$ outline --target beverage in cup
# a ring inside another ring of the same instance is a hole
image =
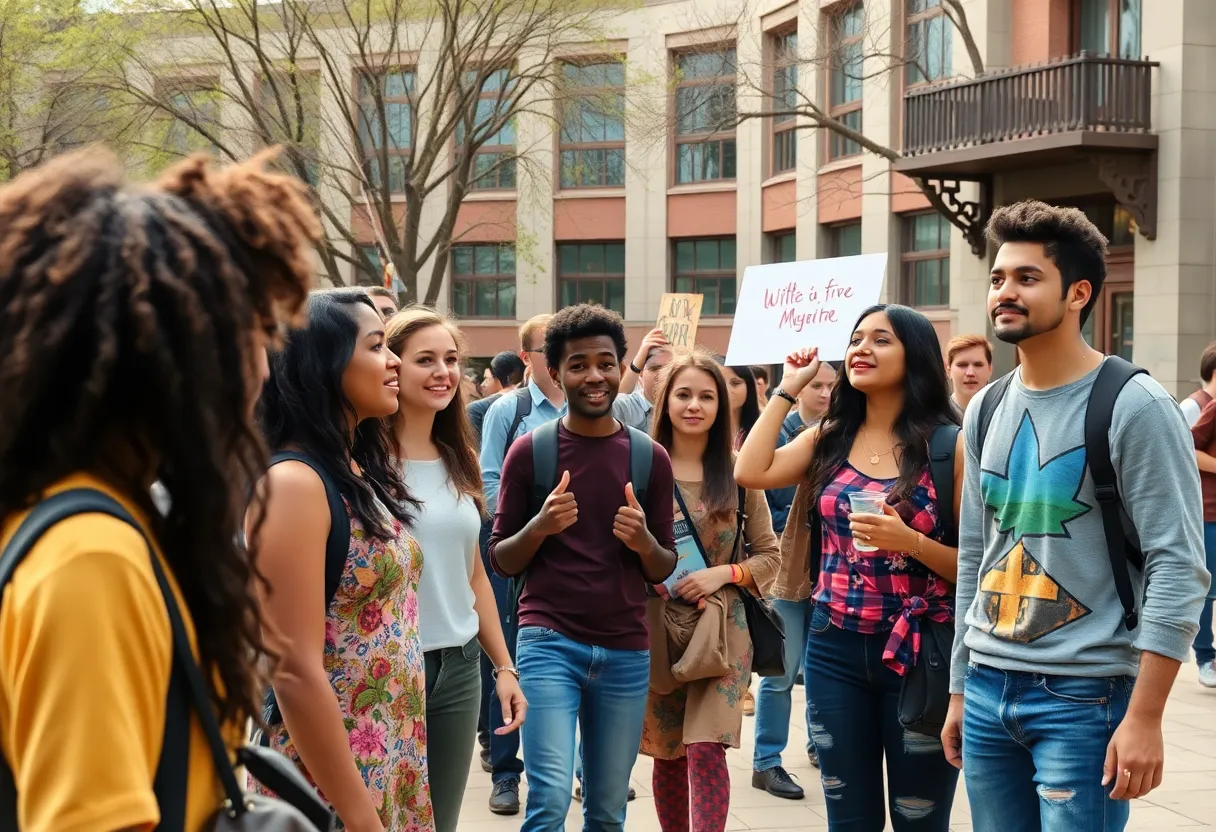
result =
[[[849,493],[851,512],[855,514],[866,514],[879,515],[883,514],[883,506],[886,501],[887,495],[881,492],[863,491],[855,491]],[[856,551],[865,552],[877,551],[877,547],[863,543],[860,539],[854,537],[854,547]]]

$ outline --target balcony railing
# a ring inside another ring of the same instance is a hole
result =
[[[1092,56],[1084,53],[1040,65],[996,72],[978,79],[911,90],[905,94],[904,156],[915,156],[1031,137],[1079,131],[1110,133],[1151,133],[1151,70],[1159,63]]]

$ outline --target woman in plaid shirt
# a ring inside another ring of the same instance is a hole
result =
[[[789,523],[783,539],[783,568],[765,592],[778,588],[814,599],[805,659],[809,732],[819,757],[830,825],[834,832],[880,832],[885,826],[882,773],[885,757],[893,829],[946,832],[958,774],[945,759],[939,739],[906,731],[897,718],[902,677],[915,662],[921,620],[952,621],[957,549],[941,545],[936,497],[929,471],[929,439],[937,425],[959,422],[951,407],[940,346],[933,326],[922,314],[901,305],[879,305],[866,310],[858,320],[846,352],[844,368],[823,421],[777,450],[781,423],[800,391],[819,370],[818,350],[806,349],[787,357],[783,379],[739,453],[735,473],[740,485],[763,490],[798,485],[802,499],[796,499],[791,515],[815,500],[822,518],[822,558],[816,586],[806,580],[808,539],[804,523]],[[863,491],[887,494],[882,515],[851,514],[849,494]],[[963,453],[955,454],[955,522],[961,490]]]

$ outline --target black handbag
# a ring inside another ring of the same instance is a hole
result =
[[[915,664],[907,670],[902,682],[898,706],[899,721],[904,728],[915,733],[936,737],[940,735],[944,726],[949,704],[950,662],[955,632],[954,624],[922,619],[920,623],[920,648]]]
[[[752,672],[762,677],[779,677],[785,675],[785,638],[784,625],[779,613],[763,600],[753,595],[745,589],[740,589],[738,594],[743,604],[753,648]],[[738,563],[745,517],[744,508],[746,495],[744,488],[738,487],[736,535],[732,549],[731,564]]]

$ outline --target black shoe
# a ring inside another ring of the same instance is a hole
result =
[[[582,787],[580,785],[575,787],[573,794],[574,801],[582,802]],[[630,787],[628,792],[627,801],[633,802],[636,798],[636,793],[634,788]]]
[[[520,812],[519,791],[519,778],[511,777],[495,783],[488,803],[490,812],[499,815],[516,815]]]
[[[818,758],[816,749],[812,747],[807,752],[809,761],[812,767],[816,769],[820,769],[820,764]]]
[[[488,748],[483,748],[480,752],[480,758],[481,766],[484,772],[488,773],[492,772],[492,766],[490,756],[490,752]]]
[[[799,672],[795,680],[795,685],[800,686],[805,686],[803,673]]]
[[[780,765],[763,771],[754,771],[752,778],[752,787],[766,791],[774,796],[786,799],[795,800],[803,799],[805,795],[802,787],[793,781],[792,777]]]

